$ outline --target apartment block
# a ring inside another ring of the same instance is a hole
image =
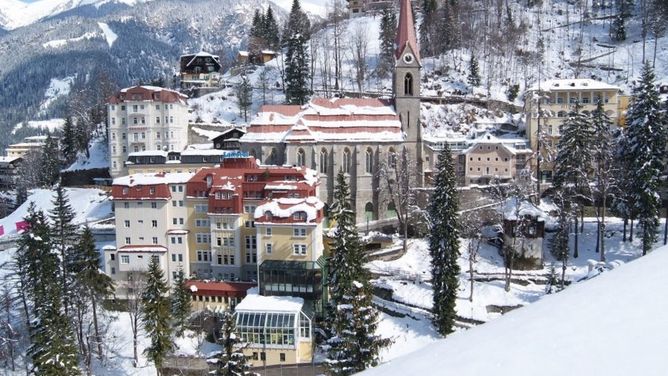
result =
[[[135,86],[123,89],[110,98],[108,104],[110,171],[112,177],[126,176],[128,172],[126,164],[129,154],[151,150],[164,151],[182,151],[188,143],[187,96],[175,91],[158,87],[146,86]]]
[[[527,90],[525,97],[525,108],[527,136],[532,150],[537,151],[539,142],[550,144],[541,146],[542,161],[550,160],[547,149],[555,151],[560,137],[559,127],[576,105],[580,106],[580,111],[585,114],[589,114],[594,111],[599,101],[602,102],[606,113],[616,126],[623,126],[624,117],[628,103],[628,97],[622,95],[619,87],[590,79],[556,79],[543,82]],[[543,181],[551,181],[553,167],[551,163],[546,162],[541,165],[541,175]],[[535,159],[532,164],[535,168]]]

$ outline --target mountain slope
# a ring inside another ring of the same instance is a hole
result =
[[[442,374],[466,376],[473,375],[521,376],[526,375],[664,375],[668,365],[664,352],[665,344],[668,339],[668,320],[664,317],[668,307],[668,296],[662,289],[668,282],[664,267],[668,261],[668,247],[664,246],[637,260],[601,275],[590,281],[570,287],[562,292],[510,313],[496,320],[470,330],[456,333],[420,351],[406,355],[362,374],[388,376],[413,374],[428,375]]]

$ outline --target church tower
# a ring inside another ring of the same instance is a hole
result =
[[[396,37],[395,66],[393,81],[393,88],[396,113],[400,116],[403,131],[406,135],[406,146],[417,163],[418,173],[418,184],[423,185],[423,156],[422,133],[420,122],[420,73],[421,69],[419,47],[417,41],[415,28],[410,0],[401,0],[400,13]]]

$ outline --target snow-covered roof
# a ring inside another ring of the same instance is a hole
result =
[[[316,197],[309,197],[307,198],[282,198],[272,200],[256,207],[254,214],[254,218],[257,219],[264,217],[267,212],[271,213],[272,217],[283,218],[287,218],[298,212],[305,212],[307,216],[306,222],[312,222],[318,217],[318,211],[324,207],[324,203]],[[273,189],[271,188],[264,187],[267,189]]]
[[[590,79],[554,79],[540,82],[540,91],[558,91],[581,90],[620,90],[620,88],[603,82]],[[539,84],[536,84],[527,90],[529,91],[535,91],[539,90]]]
[[[137,173],[139,174],[134,174],[117,178],[113,180],[113,185],[118,185],[131,187],[135,186],[148,185],[171,184],[180,184],[187,183],[196,173]]]
[[[11,163],[15,161],[20,159],[22,157],[12,156],[14,157],[4,156],[0,156],[0,163]]]
[[[159,156],[167,158],[168,157],[168,153],[167,151],[155,150],[146,150],[144,151],[132,152],[128,154],[128,157],[135,157],[154,156]]]
[[[528,140],[521,138],[504,138],[498,137],[488,132],[480,136],[479,138],[464,140],[470,146],[461,153],[466,154],[474,150],[476,146],[481,144],[494,145],[499,145],[508,150],[511,154],[526,153],[530,153],[532,152],[528,145]]]
[[[517,213],[520,216],[530,216],[538,219],[539,220],[543,220],[547,219],[548,215],[541,209],[529,201],[527,200],[521,201],[518,206],[517,198],[511,197],[502,204],[498,210],[503,214],[505,219],[510,220],[517,220]]]
[[[668,340],[668,321],[665,316],[668,306],[668,296],[659,287],[668,285],[668,273],[664,272],[668,260],[668,247],[664,246],[636,260],[604,273],[586,282],[572,285],[559,293],[547,296],[532,304],[512,311],[497,319],[474,328],[457,332],[430,345],[362,373],[366,376],[391,376],[443,374],[463,376],[493,375],[498,376],[559,375],[663,375],[668,364],[665,354],[665,344]]]
[[[292,312],[297,313],[301,311],[304,303],[303,299],[298,297],[284,296],[265,296],[253,294],[254,290],[249,290],[248,295],[235,307],[235,311],[272,312]]]

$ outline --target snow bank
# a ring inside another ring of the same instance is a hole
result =
[[[118,35],[110,28],[108,24],[102,22],[98,22],[98,24],[104,35],[106,41],[109,46],[109,48],[111,48],[118,37]]]
[[[13,129],[11,133],[14,134],[20,129],[24,128],[25,125],[29,128],[32,128],[43,131],[47,131],[50,133],[62,129],[65,120],[60,118],[55,118],[53,119],[37,121],[31,121],[24,123],[17,123]]]
[[[287,296],[263,296],[249,293],[252,291],[248,290],[249,294],[235,307],[235,311],[253,311],[276,312],[300,312],[304,303],[303,298]]]
[[[573,286],[558,294],[549,296],[532,305],[509,313],[499,319],[464,332],[459,332],[433,344],[427,349],[406,355],[394,361],[363,373],[367,375],[449,374],[458,375],[561,375],[566,374],[589,375],[663,375],[668,365],[663,348],[668,339],[668,320],[664,317],[668,307],[668,296],[656,289],[660,286],[668,286],[668,275],[663,268],[668,262],[668,247],[661,247],[647,256],[603,274],[586,283]]]

